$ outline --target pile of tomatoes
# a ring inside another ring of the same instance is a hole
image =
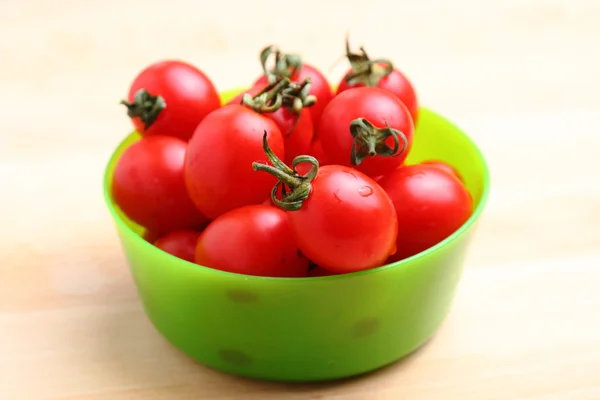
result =
[[[146,67],[133,81],[124,104],[141,139],[126,149],[118,160],[113,177],[112,194],[117,205],[132,220],[146,229],[146,241],[175,256],[214,269],[257,276],[286,277],[322,276],[366,270],[415,255],[440,242],[463,225],[472,213],[472,199],[458,172],[449,165],[435,159],[409,166],[404,162],[411,149],[420,111],[413,84],[388,59],[370,59],[363,48],[352,53],[346,40],[346,53],[350,66],[335,92],[323,73],[294,54],[287,54],[270,45],[259,56],[263,72],[249,89],[223,104],[212,80],[201,70],[183,61],[162,61]]]

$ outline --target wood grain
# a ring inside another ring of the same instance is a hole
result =
[[[110,0],[92,2],[0,0],[0,326],[0,398],[9,400],[52,399],[58,400],[279,399],[551,400],[600,399],[600,185],[598,162],[594,159],[599,146],[600,72],[600,2],[594,0],[422,1],[329,2],[305,0],[300,4],[277,1],[234,2]],[[343,36],[348,31],[354,44],[364,44],[373,55],[389,56],[415,80],[422,102],[450,117],[474,137],[490,161],[493,183],[491,198],[478,231],[452,312],[434,340],[408,360],[359,379],[320,385],[271,384],[227,376],[191,362],[159,336],[143,314],[101,195],[101,176],[109,154],[131,127],[117,101],[125,94],[130,80],[148,62],[178,56],[206,69],[221,90],[249,83],[259,74],[257,51],[271,42],[301,53],[337,81],[346,67],[343,62],[331,67],[343,51]]]

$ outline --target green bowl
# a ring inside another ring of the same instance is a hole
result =
[[[463,262],[475,225],[483,210],[489,190],[489,176],[485,160],[476,146],[467,135],[441,116],[422,107],[413,147],[407,162],[412,163],[434,158],[448,162],[460,172],[474,199],[475,209],[471,218],[456,232],[441,243],[415,256],[386,266],[351,274],[313,278],[267,278],[228,273],[197,265],[174,257],[154,247],[142,238],[142,229],[127,219],[115,204],[111,194],[111,180],[115,164],[124,148],[140,138],[134,133],[123,141],[111,158],[105,174],[104,189],[107,205],[114,219],[126,258],[146,313],[158,331],[179,349],[201,363],[219,370],[247,377],[284,381],[315,381],[349,377],[377,369],[394,362],[414,351],[432,337],[449,311],[463,268]],[[223,93],[224,101],[234,96],[237,92]]]

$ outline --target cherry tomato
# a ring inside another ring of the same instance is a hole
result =
[[[333,97],[333,93],[330,85],[324,74],[315,67],[309,64],[303,63],[299,56],[291,54],[285,54],[281,52],[273,46],[269,46],[261,52],[261,62],[265,71],[272,76],[271,81],[278,77],[287,77],[294,82],[303,82],[306,78],[310,78],[311,86],[309,92],[317,98],[316,102],[310,109],[313,124],[316,129],[320,120],[323,110]],[[270,81],[265,73],[255,81],[255,84],[265,85]],[[275,54],[275,68],[270,69],[265,65],[271,54]]]
[[[280,199],[274,198],[275,204],[288,211],[290,223],[300,249],[304,255],[318,265],[330,271],[340,273],[353,272],[380,266],[395,250],[397,219],[393,204],[383,189],[373,180],[364,174],[349,167],[337,165],[330,165],[318,168],[318,162],[312,157],[298,157],[293,165],[301,161],[310,162],[314,166],[308,174],[301,176],[275,158],[265,143],[265,150],[273,166],[253,162],[255,170],[268,172],[277,176],[281,180],[274,188],[274,193],[285,184],[290,190]]]
[[[285,150],[285,163],[291,163],[296,156],[306,154],[310,151],[313,137],[313,125],[310,113],[309,108],[303,108],[298,116],[286,107],[282,107],[271,113],[264,114],[276,123],[283,135]]]
[[[320,166],[324,166],[330,164],[330,163],[324,151],[322,146],[321,139],[317,137],[313,140],[309,154],[314,157],[318,160]]]
[[[423,164],[434,165],[445,170],[446,171],[456,176],[459,180],[463,181],[462,175],[455,168],[449,164],[445,162],[438,160],[427,160],[420,163]]]
[[[200,226],[207,221],[206,217],[198,211],[190,199],[186,190],[184,178],[184,161],[186,153],[186,142],[178,138],[167,136],[153,136],[143,138],[126,149],[118,160],[114,171],[112,192],[116,203],[130,219],[151,231],[161,234],[175,230]]]
[[[208,115],[198,126],[188,145],[188,151],[185,162],[185,181],[192,200],[199,210],[212,219],[232,209],[250,204],[259,204],[268,196],[270,189],[275,182],[274,178],[265,174],[253,173],[252,162],[259,160],[266,160],[262,145],[263,132],[267,132],[269,145],[279,157],[285,157],[283,138],[278,126],[270,119],[245,106],[232,104],[221,108]]]
[[[194,263],[196,247],[200,232],[194,230],[186,229],[184,230],[178,230],[167,234],[154,241],[154,245],[164,251],[175,256]]]
[[[370,176],[384,175],[401,165],[406,158],[412,145],[414,129],[412,119],[407,109],[396,96],[387,91],[378,88],[368,87],[361,87],[346,91],[334,97],[324,111],[320,122],[319,135],[323,150],[331,163],[350,166]]]
[[[378,182],[387,193],[395,206],[398,222],[397,251],[388,261],[395,261],[406,258],[421,252],[444,240],[463,225],[471,215],[473,207],[472,197],[460,180],[454,175],[435,165],[418,164],[403,166],[388,174]]]
[[[222,215],[210,223],[200,236],[196,247],[195,260],[198,264],[220,270],[236,273],[258,276],[281,277],[306,277],[309,262],[300,252],[289,223],[288,216],[285,212],[273,206],[261,205],[249,205],[232,210]]]
[[[207,114],[220,107],[220,98],[214,85],[204,72],[186,62],[168,60],[152,64],[138,74],[132,83],[129,90],[128,101],[123,101],[137,131],[145,136],[160,135],[170,135],[186,140],[190,138],[197,126]]]
[[[240,101],[245,105],[262,114],[276,123],[283,135],[286,158],[285,162],[291,163],[296,156],[309,152],[313,137],[313,125],[308,107],[314,106],[315,98],[308,93],[311,84],[307,81],[300,83],[291,82],[288,78],[282,78],[277,81],[266,86],[261,91],[256,91],[260,84],[255,85],[248,93],[253,96],[244,100],[243,95]]]
[[[415,89],[410,81],[402,72],[395,68],[389,60],[371,60],[362,47],[360,53],[351,53],[348,41],[346,41],[346,50],[347,56],[352,66],[344,76],[338,86],[336,94],[341,93],[350,88],[367,86],[376,87],[389,91],[399,98],[406,106],[410,113],[414,124],[417,124],[419,108],[418,100]]]

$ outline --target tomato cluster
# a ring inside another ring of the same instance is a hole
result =
[[[182,259],[219,270],[258,276],[283,277],[321,276],[361,271],[412,256],[442,241],[465,223],[472,213],[472,198],[455,168],[437,159],[410,165],[404,163],[412,145],[420,110],[413,85],[389,60],[369,58],[362,47],[359,53],[352,53],[346,41],[346,53],[350,67],[334,92],[324,74],[295,55],[284,53],[272,45],[263,50],[259,57],[263,72],[250,88],[223,105],[214,84],[204,72],[185,62],[171,60],[156,63],[141,71],[132,83],[124,105],[141,139],[127,148],[116,163],[111,190],[116,203],[129,218],[147,230],[145,238],[159,248]]]

